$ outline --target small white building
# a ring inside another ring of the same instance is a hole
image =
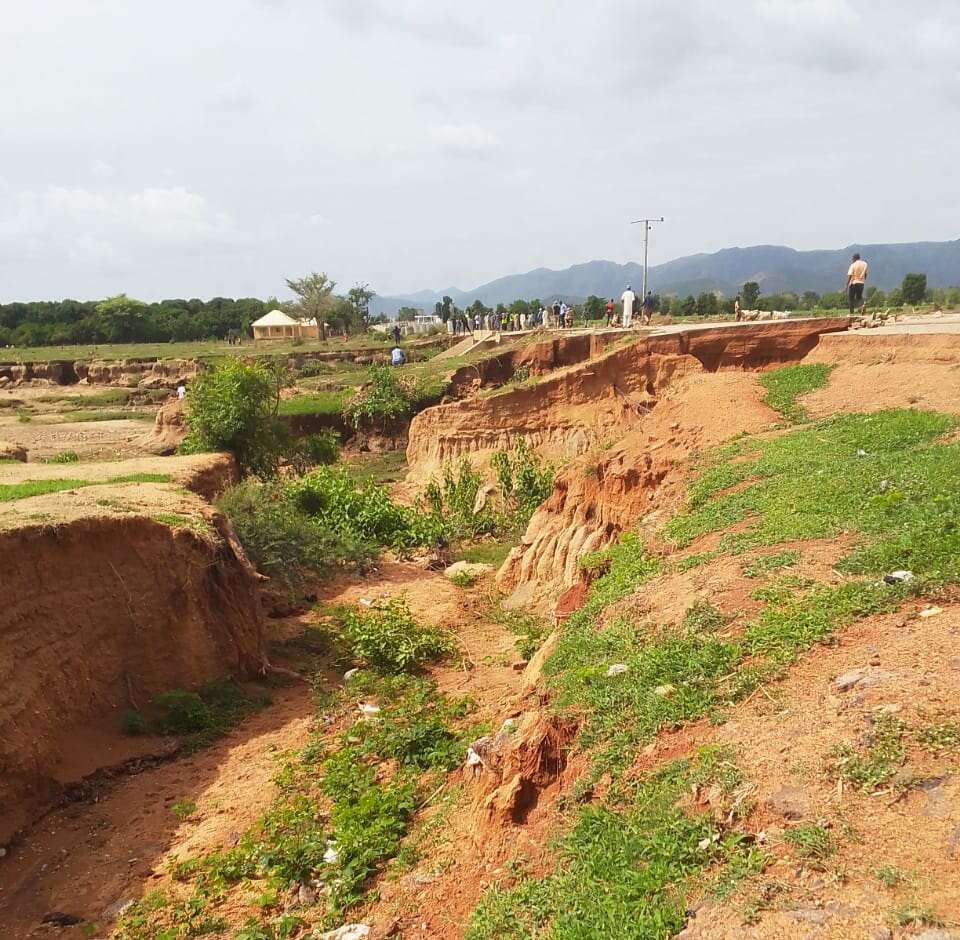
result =
[[[297,319],[276,308],[252,323],[254,341],[280,341],[294,339],[319,339],[319,326],[316,319]]]

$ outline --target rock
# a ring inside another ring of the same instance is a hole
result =
[[[930,929],[918,934],[913,935],[912,940],[956,940],[957,935],[950,931],[942,929]]]
[[[869,940],[893,940],[893,933],[888,927],[877,927],[869,934]]]
[[[830,916],[826,911],[815,909],[799,909],[786,912],[787,916],[799,921],[820,925],[825,924]]]
[[[936,616],[943,613],[942,608],[932,606],[924,609],[919,612],[919,617],[926,618]]]
[[[131,898],[121,898],[106,908],[103,913],[104,920],[113,920],[123,915],[135,903],[135,899]]]
[[[810,803],[808,795],[801,788],[789,785],[783,785],[766,799],[766,806],[773,812],[778,814],[786,819],[793,820],[801,819],[808,815],[810,810]]]
[[[315,905],[317,898],[317,891],[308,884],[300,884],[297,893],[297,902],[302,906],[308,907]]]
[[[371,928],[367,925],[363,924],[348,924],[331,931],[320,934],[320,940],[363,940],[369,936]]]
[[[472,579],[478,579],[493,572],[494,568],[492,565],[480,563],[471,563],[464,561],[460,561],[451,565],[445,569],[444,574],[448,579],[452,579],[458,576],[465,576]]]
[[[670,684],[665,684],[656,687],[654,690],[654,694],[660,697],[667,698],[672,697],[675,692],[675,687]]]
[[[10,442],[0,441],[0,460],[14,460],[20,462],[26,462],[28,454],[27,449],[19,445]]]
[[[345,672],[343,677],[344,681],[348,681],[354,677],[360,670],[359,666],[350,669]]]
[[[837,691],[844,692],[854,687],[863,680],[865,674],[863,670],[852,670],[837,677],[834,681],[834,686]]]
[[[619,663],[617,664],[613,664],[608,667],[606,674],[607,677],[614,677],[627,672],[629,668],[626,664]]]

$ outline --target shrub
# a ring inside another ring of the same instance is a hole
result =
[[[193,383],[187,405],[186,418],[189,434],[181,446],[182,452],[228,451],[234,454],[241,473],[267,477],[275,475],[282,456],[290,447],[289,435],[277,414],[280,388],[286,381],[281,372],[261,362],[247,364],[235,359],[229,359],[198,376]]]
[[[295,472],[301,475],[317,465],[330,465],[339,461],[339,434],[331,429],[325,429],[317,433],[304,437],[296,442],[290,455],[290,463]]]
[[[450,639],[438,630],[423,626],[414,619],[404,598],[400,597],[374,604],[367,612],[345,610],[340,619],[340,628],[355,657],[379,672],[393,674],[413,671],[426,662],[438,658],[451,649]]]
[[[416,389],[401,382],[399,370],[391,366],[374,365],[369,368],[369,382],[355,394],[344,410],[344,416],[348,423],[358,430],[364,427],[387,427],[396,423],[410,413]]]
[[[543,464],[538,456],[523,439],[518,439],[512,451],[500,451],[493,455],[491,463],[497,478],[498,485],[505,509],[509,514],[509,527],[516,529],[525,529],[535,510],[551,493],[555,474],[552,466]]]
[[[403,551],[433,542],[439,533],[437,523],[411,508],[398,505],[390,497],[386,489],[370,481],[358,481],[352,478],[346,470],[321,467],[289,485],[288,490],[298,509],[333,532]]]
[[[448,538],[467,538],[492,533],[497,529],[496,519],[488,509],[475,513],[474,508],[483,479],[465,456],[455,467],[449,463],[444,465],[440,479],[431,479],[425,490],[424,497],[430,512]]]
[[[280,583],[290,594],[301,587],[305,571],[321,572],[332,567],[346,565],[363,566],[376,555],[376,545],[352,531],[333,530],[302,510],[290,485],[246,481],[228,490],[219,500],[218,507],[228,518],[247,555],[258,570]]]
[[[41,459],[43,463],[54,464],[66,464],[77,463],[80,459],[76,451],[64,451],[50,457]]]

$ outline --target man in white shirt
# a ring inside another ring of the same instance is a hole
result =
[[[851,317],[857,308],[862,312],[864,305],[864,294],[865,284],[868,274],[868,264],[862,260],[859,253],[855,253],[852,257],[852,262],[848,270],[846,287],[848,295],[849,310]]]
[[[631,287],[628,285],[621,298],[623,306],[623,328],[631,328],[632,324],[633,309],[636,301],[636,296]]]

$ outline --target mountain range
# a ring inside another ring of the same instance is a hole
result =
[[[857,250],[870,265],[870,283],[886,290],[900,285],[904,275],[911,272],[926,273],[930,287],[960,286],[960,239],[953,241],[892,244],[852,245],[839,249],[798,251],[789,247],[766,245],[730,248],[680,258],[649,268],[650,289],[664,294],[695,295],[704,291],[718,291],[732,297],[746,281],[756,281],[765,295],[785,290],[822,292],[842,289],[851,254]],[[377,296],[372,305],[373,312],[394,315],[401,306],[411,306],[431,313],[436,302],[446,295],[462,308],[479,299],[489,306],[522,298],[550,301],[558,297],[575,303],[592,294],[603,297],[618,297],[629,283],[639,294],[642,282],[642,264],[596,260],[559,270],[541,268],[500,278],[473,289],[423,290],[403,296]]]

